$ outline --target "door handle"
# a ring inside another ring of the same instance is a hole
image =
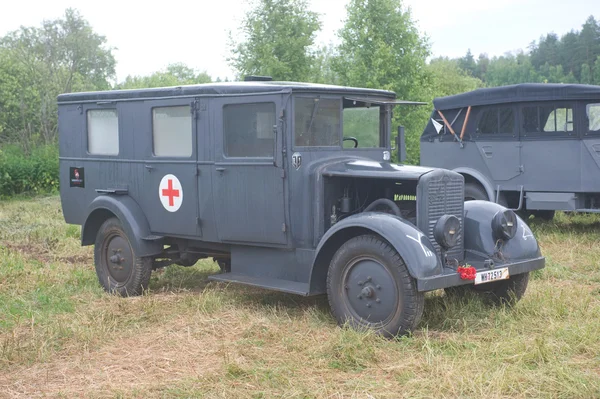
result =
[[[151,165],[147,165],[146,163],[145,167],[148,171],[149,172],[150,172],[155,168]]]
[[[215,170],[219,172],[224,172],[226,169],[227,168],[221,167],[216,167]]]
[[[490,146],[483,146],[482,149],[483,152],[486,157],[490,158],[493,154],[492,147]]]

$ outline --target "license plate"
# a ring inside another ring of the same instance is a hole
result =
[[[474,281],[474,285],[481,284],[490,282],[494,281],[509,279],[509,272],[508,268],[500,268],[502,269],[497,269],[486,271],[476,273],[476,277]]]

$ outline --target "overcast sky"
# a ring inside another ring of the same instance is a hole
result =
[[[247,8],[244,0],[212,0],[143,2],[104,0],[99,1],[79,0],[0,0],[0,36],[21,26],[39,26],[42,20],[59,18],[67,7],[77,8],[99,34],[105,35],[117,58],[117,80],[122,81],[128,75],[146,75],[163,68],[169,63],[182,62],[198,70],[204,70],[213,77],[233,78],[234,73],[227,64],[229,30],[234,33]],[[530,42],[549,32],[561,35],[573,29],[578,30],[590,14],[600,20],[600,0],[404,0],[404,4],[412,9],[413,18],[421,31],[429,37],[434,56],[463,56],[469,48],[475,56],[484,52],[491,56],[520,49],[526,49]],[[309,0],[312,9],[321,14],[323,26],[317,42],[326,43],[335,42],[337,30],[342,26],[347,0]]]

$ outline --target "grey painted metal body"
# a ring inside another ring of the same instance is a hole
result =
[[[600,86],[578,85],[525,84],[495,88],[484,89],[434,100],[434,110],[421,138],[421,165],[446,168],[463,174],[468,182],[475,182],[483,188],[491,201],[500,198],[513,208],[517,208],[523,191],[522,207],[528,210],[554,210],[600,212],[600,131],[600,127],[593,127],[589,119],[599,117],[588,115],[590,105],[600,110]],[[534,107],[550,107],[570,109],[566,128],[558,127],[562,131],[531,133],[525,125],[524,110]],[[514,116],[512,132],[482,133],[477,131],[486,112],[497,108],[510,109]],[[456,136],[444,125],[438,134],[432,120],[445,125],[438,112],[442,112],[448,121],[455,119],[453,126]],[[471,110],[462,141],[459,137],[466,119],[466,111],[470,105]]]
[[[358,234],[375,234],[390,242],[403,258],[421,291],[468,283],[457,278],[456,265],[469,262],[480,268],[488,267],[468,250],[483,251],[491,258],[496,252],[480,245],[492,239],[468,239],[490,234],[481,227],[466,225],[475,213],[465,216],[462,199],[464,181],[460,174],[446,170],[394,164],[389,161],[391,135],[390,116],[395,94],[387,91],[332,86],[268,82],[255,83],[212,84],[175,88],[66,94],[58,97],[59,111],[61,200],[66,223],[82,225],[82,245],[92,245],[101,223],[111,216],[119,217],[138,256],[167,257],[166,247],[175,248],[181,256],[186,253],[195,258],[212,257],[231,262],[231,272],[212,276],[216,280],[237,282],[305,295],[325,293],[325,279],[331,258],[342,243]],[[296,147],[293,140],[295,99],[297,94],[345,98],[349,96],[383,104],[385,112],[381,130],[383,144],[380,148]],[[237,104],[265,103],[276,104],[275,149],[273,158],[228,158],[224,152],[224,107]],[[157,107],[189,105],[192,113],[192,153],[190,157],[157,157],[152,152],[152,108]],[[369,202],[382,197],[395,198],[396,193],[411,195],[415,208],[412,216],[400,217],[381,212],[348,213],[337,219],[333,210],[346,184],[367,193]],[[119,124],[119,154],[113,157],[88,154],[86,111],[106,108],[117,109]],[[461,220],[460,244],[447,253],[454,261],[454,269],[447,265],[433,236],[433,225],[442,214],[453,214]],[[160,202],[159,186],[162,178],[170,173],[180,180],[184,200],[176,212],[167,211]],[[515,272],[521,273],[543,267],[545,260],[529,248],[516,258],[530,262],[515,264]],[[487,223],[499,209],[483,204],[472,204],[480,209],[482,223]],[[85,170],[85,185],[74,187],[69,184],[74,169]],[[295,167],[292,154],[301,154],[301,166]],[[526,243],[537,246],[537,242],[532,238]],[[523,239],[516,236],[514,246]]]

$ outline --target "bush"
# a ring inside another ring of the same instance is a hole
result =
[[[59,172],[58,149],[56,145],[46,145],[35,148],[30,154],[26,154],[21,147],[13,145],[0,148],[0,196],[7,197],[23,193],[30,193],[34,194],[52,192],[57,190],[59,186]]]

